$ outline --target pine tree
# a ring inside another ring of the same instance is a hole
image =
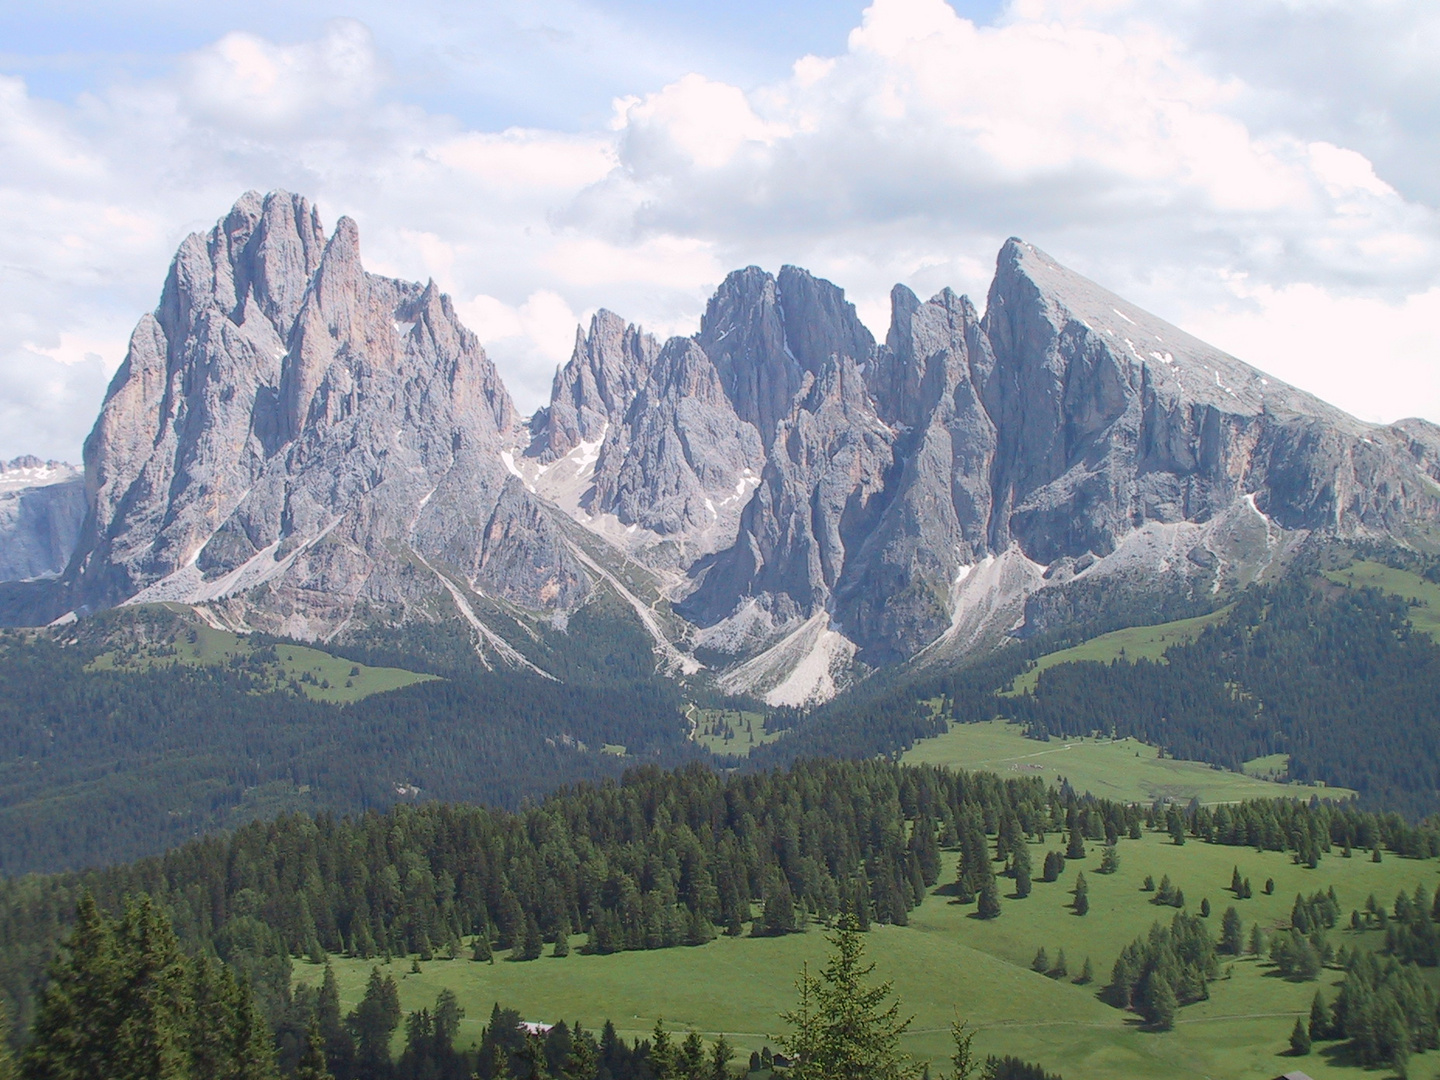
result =
[[[818,976],[812,975],[806,966],[798,980],[799,1004],[781,1017],[792,1029],[783,1044],[796,1063],[789,1073],[792,1080],[830,1080],[836,1078],[875,1080],[911,1080],[919,1075],[919,1069],[899,1050],[899,1041],[909,1027],[910,1019],[901,1019],[899,1001],[885,1003],[891,996],[892,984],[888,982],[872,986],[867,981],[875,966],[864,962],[864,938],[846,918],[829,937],[833,952]]]
[[[977,907],[977,913],[981,919],[997,918],[1001,911],[998,893],[994,879],[992,878],[985,882],[979,893]]]
[[[1146,1006],[1146,1012],[1151,1024],[1158,1030],[1167,1031],[1173,1028],[1178,1005],[1174,991],[1168,979],[1155,972],[1148,981],[1148,992]]]
[[[329,1070],[325,1054],[324,1044],[317,1016],[312,1014],[306,1031],[304,1048],[294,1075],[294,1080],[334,1080],[333,1074]]]
[[[1080,974],[1075,981],[1077,985],[1087,985],[1093,982],[1094,974],[1092,962],[1087,954]]]
[[[734,1050],[722,1032],[712,1047],[709,1060],[708,1080],[730,1080],[730,1063],[734,1056]]]
[[[1186,841],[1184,821],[1178,809],[1173,806],[1169,809],[1167,826],[1173,843],[1178,846],[1183,845]]]
[[[8,1011],[4,1005],[3,1000],[0,1000],[0,1080],[18,1080],[18,1066],[11,1047],[11,1027]]]
[[[1120,864],[1119,858],[1114,844],[1110,843],[1103,848],[1098,872],[1104,874],[1112,874],[1118,871]]]
[[[1028,847],[1022,839],[1013,856],[1013,869],[1015,884],[1015,897],[1022,899],[1028,897],[1032,891],[1031,874],[1031,862]]]
[[[953,1047],[951,1058],[953,1070],[948,1080],[969,1080],[977,1064],[972,1045],[975,1034],[974,1030],[970,1029],[968,1023],[957,1018],[951,1025],[951,1032]]]
[[[327,1067],[332,1074],[341,1077],[349,1077],[353,1071],[355,1049],[353,1037],[341,1018],[338,986],[333,969],[327,963],[316,1005],[316,1015],[325,1051]]]
[[[1074,896],[1073,909],[1076,915],[1083,916],[1087,914],[1089,909],[1088,892],[1088,884],[1083,873],[1077,876]]]
[[[1049,971],[1049,961],[1047,951],[1042,945],[1038,950],[1032,962],[1032,970],[1038,973],[1044,974]]]
[[[1054,967],[1050,973],[1057,979],[1063,979],[1068,977],[1068,967],[1066,955],[1063,948],[1057,954]]]
[[[561,1072],[563,1080],[594,1080],[600,1064],[600,1055],[593,1039],[577,1022],[572,1035],[570,1050]]]
[[[1082,859],[1086,857],[1086,851],[1081,830],[1078,824],[1071,829],[1065,857],[1068,860]]]
[[[1329,1037],[1330,1031],[1330,1011],[1326,1005],[1321,991],[1317,990],[1311,1005],[1308,1029],[1309,1035],[1312,1041]]]
[[[1221,934],[1219,946],[1220,951],[1236,956],[1241,955],[1243,943],[1243,924],[1237,910],[1234,906],[1229,906],[1222,917]]]
[[[398,990],[393,978],[389,976],[382,977],[377,967],[372,969],[363,999],[346,1019],[356,1043],[356,1058],[360,1073],[365,1076],[382,1076],[389,1070],[391,1059],[389,1046],[391,1037],[401,1020]]]
[[[1259,923],[1253,925],[1249,938],[1248,947],[1248,952],[1258,958],[1264,955],[1265,949],[1265,935]]]
[[[1289,1040],[1292,1053],[1298,1056],[1308,1055],[1311,1051],[1312,1045],[1311,1037],[1302,1018],[1297,1018]]]

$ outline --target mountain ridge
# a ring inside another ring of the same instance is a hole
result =
[[[556,372],[549,404],[522,421],[485,351],[438,288],[365,272],[354,221],[341,217],[329,238],[303,196],[247,192],[209,234],[187,237],[171,266],[156,312],[141,318],[85,450],[85,524],[49,602],[51,616],[159,599],[193,603],[219,625],[330,640],[368,622],[463,620],[483,660],[525,667],[526,638],[608,591],[634,610],[655,642],[658,668],[696,675],[703,654],[722,688],[799,706],[826,698],[867,666],[949,662],[1006,639],[1060,626],[1093,597],[1218,596],[1275,571],[1311,536],[1415,541],[1440,522],[1440,428],[1421,420],[1369,425],[1184,333],[1011,237],[1000,251],[984,314],[948,288],[926,301],[897,284],[886,338],[877,343],[839,287],[796,267],[737,269],[716,289],[696,335],[661,341],[606,309],[578,329],[572,358]],[[512,641],[484,624],[485,610],[505,611]],[[587,552],[568,532],[576,523],[603,543]],[[644,601],[620,577],[647,576]]]

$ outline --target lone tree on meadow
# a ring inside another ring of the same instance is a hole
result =
[[[920,1074],[918,1066],[899,1050],[899,1041],[910,1026],[911,1018],[901,1018],[899,1001],[892,1001],[892,983],[869,984],[874,964],[864,962],[864,938],[849,917],[843,917],[828,939],[833,951],[817,977],[806,966],[798,980],[799,1002],[796,1008],[780,1016],[793,1030],[781,1042],[795,1063],[788,1076],[793,1080],[916,1080]]]

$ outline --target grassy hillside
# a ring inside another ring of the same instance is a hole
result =
[[[1313,794],[1334,798],[1352,796],[1348,790],[1295,784],[1281,786],[1260,778],[1219,769],[1204,763],[1160,758],[1157,749],[1132,738],[1120,739],[1069,737],[1042,742],[1025,737],[1018,725],[999,720],[951,726],[945,734],[919,742],[901,758],[905,763],[943,765],[958,769],[995,771],[1005,776],[1039,777],[1052,784],[1066,778],[1078,792],[1126,802],[1149,802],[1157,798],[1214,803],[1289,795],[1307,799]]]
[[[1326,857],[1314,872],[1295,864],[1288,855],[1191,842],[1178,848],[1156,833],[1138,841],[1121,841],[1119,873],[1098,875],[1098,846],[1055,883],[1038,883],[1027,900],[1004,900],[1000,918],[982,922],[937,889],[912,913],[909,927],[876,927],[867,938],[880,977],[890,979],[915,1021],[905,1048],[943,1068],[948,1047],[947,1030],[957,1011],[981,1030],[976,1045],[984,1053],[1016,1053],[1076,1078],[1271,1077],[1298,1066],[1317,1079],[1362,1076],[1361,1070],[1328,1063],[1321,1050],[1300,1061],[1282,1055],[1295,1016],[1306,1014],[1317,985],[1332,998],[1341,973],[1327,969],[1317,983],[1290,983],[1276,976],[1270,963],[1241,958],[1211,986],[1211,999],[1182,1009],[1174,1032],[1142,1032],[1133,1017],[1107,1006],[1096,996],[1121,948],[1174,910],[1153,905],[1140,887],[1145,875],[1168,875],[1187,894],[1192,912],[1208,896],[1216,936],[1222,912],[1233,903],[1246,922],[1271,929],[1287,921],[1294,896],[1333,886],[1346,915],[1373,892],[1383,901],[1436,877],[1439,861]],[[645,1035],[662,1015],[668,1027],[726,1035],[746,1051],[775,1043],[779,1012],[793,1005],[793,982],[803,963],[820,961],[827,949],[820,929],[779,939],[723,938],[702,947],[596,956],[545,957],[530,963],[435,960],[413,975],[408,959],[391,963],[406,1011],[432,1004],[441,988],[454,989],[466,1009],[461,1042],[475,1038],[497,999],[535,1021],[580,1020],[589,1028],[611,1018],[627,1037]],[[1098,976],[1091,987],[1036,974],[1029,965],[1042,944],[1052,960],[1064,949],[1073,978],[1088,955]],[[335,958],[345,1010],[357,1004],[371,963]],[[1077,868],[1090,882],[1090,913],[1078,918],[1068,907]],[[1376,948],[1384,942],[1380,931],[1333,931],[1333,944]],[[1254,899],[1236,902],[1226,889],[1234,865],[1254,883]],[[1412,1060],[1412,1075],[1432,1075],[1434,1053]],[[297,962],[296,980],[314,983],[322,969]],[[1274,896],[1261,892],[1267,876],[1277,882]],[[948,856],[942,883],[953,877],[953,858]],[[1038,867],[1045,848],[1035,846],[1032,860]]]
[[[764,713],[734,709],[702,708],[692,704],[687,707],[686,716],[693,726],[691,739],[713,753],[724,755],[747,756],[755,746],[768,744],[780,738],[781,732],[767,729]]]
[[[248,665],[270,691],[289,689],[316,701],[345,704],[435,678],[431,675],[390,667],[372,667],[342,659],[318,649],[288,643],[274,646],[207,625],[177,607],[189,624],[164,638],[148,641],[136,640],[98,655],[87,668],[92,671],[143,672],[166,666],[210,667]]]
[[[1207,627],[1224,619],[1231,609],[1227,607],[1205,615],[1156,625],[1131,627],[1104,634],[1072,647],[1043,656],[1029,669],[1016,678],[1008,692],[1014,694],[1033,692],[1041,672],[1060,664],[1085,661],[1106,662],[1118,659],[1160,659],[1167,648],[1178,643],[1191,641]]]
[[[1325,576],[1336,583],[1356,588],[1373,587],[1406,600],[1409,607],[1409,619],[1415,628],[1440,642],[1440,586],[1413,572],[1370,561],[1361,561],[1343,569],[1328,572]]]

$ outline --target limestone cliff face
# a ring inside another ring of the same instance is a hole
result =
[[[1063,268],[1037,249],[1013,239],[1002,250],[983,325],[996,359],[984,387],[985,402],[1000,435],[991,481],[995,511],[991,520],[991,547],[1000,549],[1013,539],[1037,562],[1113,552],[1122,536],[1150,522],[1207,521],[1251,494],[1259,511],[1285,530],[1320,530],[1348,536],[1394,532],[1437,515],[1435,491],[1402,430],[1370,425],[1235,360]]]
[[[141,320],[85,450],[91,508],[72,581],[75,602],[93,607],[142,598],[238,604],[246,620],[308,635],[330,633],[363,605],[403,609],[436,591],[433,568],[456,572],[475,588],[532,607],[573,605],[587,592],[587,579],[536,502],[505,470],[498,453],[514,423],[513,406],[490,361],[437,288],[368,274],[360,261],[358,228],[343,217],[327,242],[312,208],[298,195],[246,195],[208,237],[191,236],[179,249],[156,313]]]
[[[610,425],[621,421],[649,377],[661,348],[653,337],[604,308],[592,317],[588,334],[577,328],[575,348],[568,363],[556,373],[549,405],[538,412],[530,424],[532,439],[528,453],[546,464],[564,456],[583,443],[602,441]]]
[[[165,599],[201,603],[233,623],[322,637],[369,618],[429,617],[450,601],[499,650],[462,594],[533,612],[573,610],[602,579],[636,609],[669,670],[695,670],[662,628],[658,607],[630,593],[575,523],[613,545],[615,562],[648,567],[707,661],[729,666],[719,685],[797,704],[835,691],[854,655],[871,664],[953,655],[1017,634],[1064,625],[1097,603],[1222,594],[1280,566],[1308,535],[1405,539],[1440,522],[1440,427],[1421,421],[1369,425],[1243,364],[1111,294],[1018,239],[1003,246],[983,319],[969,300],[946,289],[926,302],[897,285],[886,340],[876,343],[839,287],[794,267],[734,271],[711,298],[697,334],[661,342],[609,311],[597,312],[554,381],[550,403],[522,425],[493,365],[436,286],[392,280],[364,270],[356,224],[343,217],[329,237],[302,196],[246,194],[212,231],[180,245],[155,312],[141,319],[86,447],[84,481],[0,495],[0,580],[64,575],[23,611]]]

